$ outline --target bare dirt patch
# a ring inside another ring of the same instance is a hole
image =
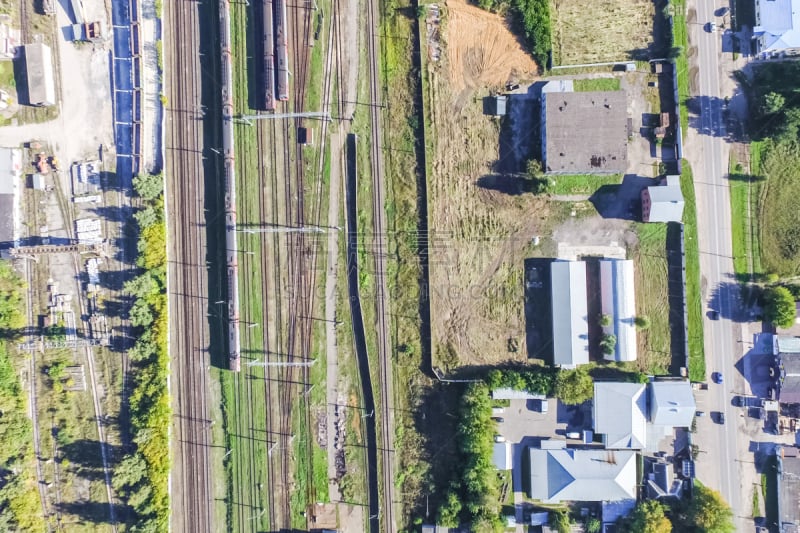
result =
[[[530,79],[536,76],[539,68],[515,35],[511,33],[504,19],[500,16],[469,5],[459,0],[450,0],[446,5],[446,23],[444,36],[448,74],[453,84],[453,91],[457,96],[463,91],[470,92],[479,87],[490,87],[503,85],[510,79]]]
[[[651,0],[596,0],[589,6],[585,3],[568,0],[551,0],[551,15],[554,65],[568,65],[626,60],[637,51],[646,49],[652,40],[654,5]]]

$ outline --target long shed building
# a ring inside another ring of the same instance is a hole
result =
[[[552,299],[554,364],[566,368],[574,368],[581,364],[589,363],[586,266],[584,261],[554,261],[551,266],[551,281]]]
[[[602,313],[611,317],[611,324],[604,328],[604,333],[614,335],[617,340],[614,353],[604,355],[605,359],[616,361],[634,361],[637,357],[637,336],[635,324],[636,315],[633,260],[603,259],[600,263],[601,291],[601,303]]]
[[[25,60],[27,77],[28,97],[29,104],[35,106],[48,106],[55,105],[56,101],[51,49],[48,46],[41,43],[29,44],[25,46]]]

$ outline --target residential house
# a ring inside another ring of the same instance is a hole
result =
[[[605,448],[610,449],[628,449],[641,450],[646,447],[647,433],[647,402],[646,385],[637,383],[605,382],[594,382],[593,416],[594,432],[602,435]]]
[[[795,55],[800,53],[800,0],[755,0],[755,26],[753,30],[753,37],[756,47],[756,53],[763,57],[782,55]]]

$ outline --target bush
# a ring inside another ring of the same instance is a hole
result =
[[[611,326],[612,322],[611,316],[608,314],[601,314],[599,320],[599,324],[603,327],[607,327]]]
[[[602,351],[604,355],[610,355],[614,354],[617,342],[616,336],[612,334],[607,334],[602,337],[600,342],[600,346]]]
[[[651,322],[648,316],[645,315],[635,316],[634,322],[637,328],[641,330],[647,330],[651,327]]]
[[[580,368],[572,370],[561,370],[558,374],[555,381],[555,396],[559,398],[564,404],[571,405],[575,405],[583,403],[593,397],[593,380],[586,370]]]
[[[550,519],[549,517],[550,526],[560,533],[570,533],[571,529],[571,522],[568,513],[564,510],[557,509],[550,512]]]
[[[764,310],[765,318],[774,325],[781,328],[789,328],[794,324],[796,317],[796,308],[794,298],[789,290],[785,287],[769,287],[763,292]]]

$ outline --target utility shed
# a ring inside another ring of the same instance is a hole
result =
[[[684,205],[684,200],[680,186],[680,176],[676,175],[670,175],[661,180],[659,185],[648,187],[642,191],[641,195],[642,205],[642,217],[644,222],[681,222]]]
[[[17,189],[19,185],[22,168],[22,155],[21,150],[14,148],[0,148],[0,248],[8,248],[13,247],[16,236],[16,221],[19,208],[19,198]]]
[[[628,136],[626,95],[624,91],[603,92],[542,92],[542,159],[545,172],[552,174],[605,174],[622,173],[627,170],[627,142]]]
[[[588,324],[586,269],[584,261],[554,261],[551,266],[551,284],[552,298],[553,330],[554,364],[566,368],[574,368],[581,364],[589,363],[588,334]]]
[[[25,60],[26,66],[29,104],[36,106],[48,106],[55,105],[55,90],[52,61],[52,55],[49,47],[41,43],[25,45]]]
[[[606,360],[621,361],[635,361],[637,357],[637,336],[635,324],[636,313],[634,279],[634,266],[632,260],[609,259],[602,259],[600,263],[601,293],[601,307],[603,315],[608,315],[611,319],[611,324],[604,328],[604,333],[614,335],[617,340],[614,353],[604,356]]]

